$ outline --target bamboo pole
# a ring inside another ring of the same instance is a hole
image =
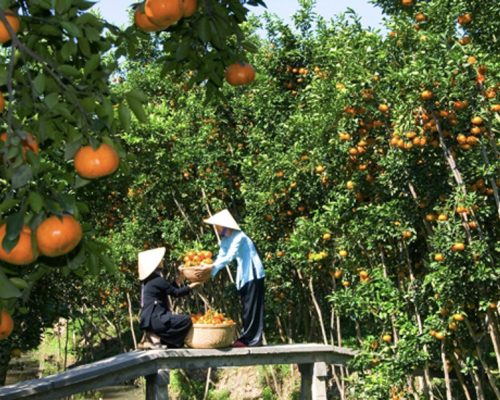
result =
[[[497,385],[495,378],[490,368],[484,359],[481,348],[479,345],[479,340],[472,327],[469,321],[465,318],[465,323],[467,327],[468,331],[470,335],[473,340],[474,345],[479,361],[482,366],[487,377],[489,383],[497,399],[500,400],[500,390]]]
[[[137,349],[137,341],[134,329],[133,318],[132,306],[131,299],[129,293],[130,292],[126,292],[126,297],[128,306],[129,322],[132,336],[134,347],[134,349]]]
[[[451,351],[449,355],[454,370],[465,397],[466,399],[467,400],[473,400],[470,394],[466,384],[463,376],[461,372],[461,368],[458,361],[454,351]]]
[[[441,344],[441,348],[440,350],[441,354],[441,358],[445,383],[446,391],[446,399],[449,400],[453,400],[453,398],[451,384],[448,368],[447,361],[445,353],[445,342],[444,340]]]

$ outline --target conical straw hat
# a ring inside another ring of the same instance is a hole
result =
[[[159,248],[151,249],[146,251],[140,252],[138,255],[139,280],[144,280],[153,273],[160,263],[165,255],[166,249],[164,246]]]
[[[216,225],[228,228],[235,230],[241,230],[241,229],[233,217],[227,209],[223,210],[203,221],[208,224]]]

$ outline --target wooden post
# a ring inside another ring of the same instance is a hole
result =
[[[314,369],[312,387],[312,398],[315,400],[327,400],[326,388],[327,372],[327,368],[326,363],[322,362],[316,362],[314,365]]]
[[[157,373],[145,376],[146,380],[146,400],[168,400],[169,369],[160,369]]]
[[[299,364],[298,367],[301,374],[301,383],[300,400],[313,400],[312,393],[312,388],[314,368],[314,364],[310,363],[311,364]]]

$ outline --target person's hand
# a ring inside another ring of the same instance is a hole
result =
[[[213,266],[208,264],[201,264],[200,267],[200,269],[195,272],[195,276],[198,278],[202,278],[204,277],[212,270]]]
[[[193,289],[201,285],[201,283],[199,282],[194,282],[187,285],[192,289]]]

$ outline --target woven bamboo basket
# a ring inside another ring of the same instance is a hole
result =
[[[234,341],[236,337],[236,323],[226,324],[198,324],[194,323],[185,340],[187,347],[203,349],[218,348],[229,347]]]
[[[203,283],[209,280],[210,278],[211,269],[205,269],[204,272],[201,277],[197,277],[196,274],[197,273],[202,270],[202,266],[198,266],[188,267],[181,266],[180,265],[179,270],[184,276],[187,280],[193,283],[194,283],[198,282]]]

